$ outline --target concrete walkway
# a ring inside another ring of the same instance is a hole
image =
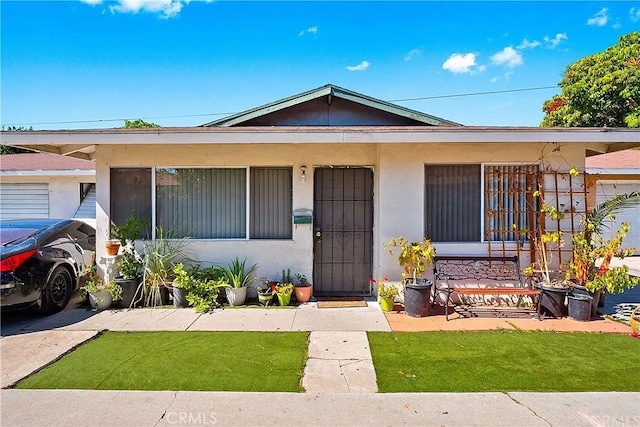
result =
[[[588,393],[542,394],[532,393],[378,394],[366,331],[392,331],[390,323],[374,301],[366,307],[328,309],[309,304],[289,309],[246,308],[217,310],[211,313],[199,314],[190,309],[156,309],[110,310],[97,313],[84,309],[70,309],[49,317],[19,318],[3,323],[0,343],[2,388],[53,361],[100,330],[133,331],[170,330],[183,331],[309,331],[309,357],[302,382],[307,393],[260,393],[101,391],[75,390],[28,390],[4,389],[0,391],[0,426],[68,426],[91,425],[115,426],[196,425],[446,425],[458,426],[481,425],[537,426],[560,425],[640,425],[640,393]],[[428,319],[438,323],[438,316],[422,319],[402,317],[415,325]],[[524,320],[525,324],[540,325],[548,321]],[[446,323],[461,326],[470,318]]]
[[[175,425],[226,426],[391,426],[399,425],[420,426],[635,426],[640,425],[640,393],[509,393],[377,394],[253,393],[101,391],[73,390],[1,390],[2,410],[0,421],[3,426],[167,426]]]

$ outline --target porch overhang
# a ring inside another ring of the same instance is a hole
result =
[[[444,143],[584,143],[586,156],[623,150],[640,146],[640,129],[616,128],[555,128],[521,127],[389,127],[382,126],[367,127],[286,127],[199,127],[177,128],[66,130],[44,131],[1,131],[1,144],[57,154],[94,160],[96,145],[171,145],[194,144],[343,144],[373,143],[388,144],[413,143],[417,144]]]

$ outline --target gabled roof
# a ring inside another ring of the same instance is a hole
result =
[[[386,113],[392,114],[432,126],[461,126],[461,124],[430,115],[348,90],[331,84],[328,84],[321,87],[286,98],[261,106],[223,118],[201,125],[204,127],[228,127],[238,125],[258,117],[263,116],[310,101],[322,97],[329,97],[329,103],[332,96],[367,107],[376,109]]]

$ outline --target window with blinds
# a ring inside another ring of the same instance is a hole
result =
[[[137,216],[146,218],[151,227],[152,199],[156,199],[155,226],[162,228],[164,235],[176,238],[188,237],[194,239],[247,239],[247,222],[249,222],[249,239],[290,239],[292,235],[292,167],[250,168],[247,184],[247,168],[155,168],[155,188],[151,185],[152,168],[111,168],[111,215],[114,222],[126,220],[131,210],[135,208]]]
[[[187,237],[200,239],[246,238],[246,168],[205,169],[175,168],[156,168],[156,225],[169,235],[178,238]]]
[[[494,241],[519,241],[523,239],[521,230],[530,230],[532,194],[535,189],[535,174],[538,170],[538,165],[490,165],[467,164],[463,165],[425,165],[425,216],[424,220],[425,236],[436,242],[482,242],[482,229],[484,220],[485,238]],[[484,212],[482,212],[483,193],[484,191]]]
[[[481,172],[480,165],[425,165],[425,236],[435,242],[476,242],[481,240],[481,230],[480,226],[481,210],[480,184]]]
[[[536,198],[532,196],[537,187],[536,175],[539,169],[537,165],[486,165],[484,171],[485,181],[486,239],[493,241],[528,241],[529,234],[526,230],[531,230],[529,222],[533,220],[534,205]]]
[[[135,211],[136,218],[144,218],[147,222],[147,228],[141,232],[141,237],[151,237],[152,211],[151,203],[152,193],[152,168],[111,168],[110,173],[110,213],[111,221],[115,224],[121,225],[126,221],[132,211]]]
[[[292,239],[292,168],[250,168],[250,239]]]

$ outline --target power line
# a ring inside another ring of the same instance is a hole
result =
[[[3,126],[23,126],[38,125],[61,124],[88,123],[111,122],[142,119],[143,120],[150,120],[170,118],[178,118],[199,117],[206,116],[227,115],[236,114],[234,113],[225,112],[223,113],[217,113],[195,114],[188,115],[168,116],[139,117],[133,118],[117,118],[107,119],[85,120],[63,121],[43,122],[25,123],[7,124],[3,124]]]
[[[552,89],[556,89],[558,86],[548,86],[544,87],[540,87],[528,88],[516,89],[493,91],[480,92],[446,95],[433,96],[427,97],[411,98],[391,100],[388,102],[398,102],[411,101],[422,100],[446,98],[481,95],[492,94],[507,93],[528,91],[541,90]]]
[[[135,119],[150,120],[176,118],[202,117],[209,116],[220,116],[236,114],[238,112],[222,112],[218,113],[195,114],[185,115],[163,116],[127,118],[98,119],[94,120],[55,121],[49,122],[19,123],[4,124],[3,126],[26,126],[41,125],[64,124],[92,123],[115,122],[122,122],[126,120],[137,120]],[[552,89],[556,89],[558,86],[539,87],[514,89],[505,90],[491,91],[467,93],[410,98],[390,100],[387,102],[402,102],[423,100],[436,99],[459,97],[484,95],[530,91]]]

